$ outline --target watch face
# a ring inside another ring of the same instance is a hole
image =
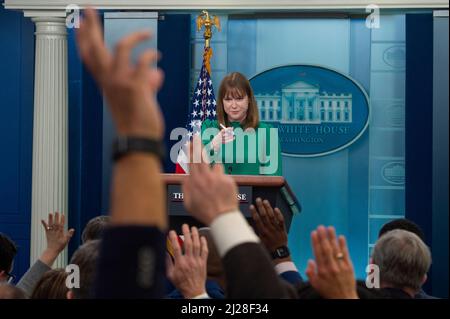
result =
[[[274,257],[277,258],[281,258],[288,257],[290,254],[289,249],[285,246],[277,248],[274,254]]]

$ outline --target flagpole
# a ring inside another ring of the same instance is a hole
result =
[[[211,75],[210,59],[212,56],[212,50],[210,46],[210,41],[212,37],[212,28],[215,26],[220,33],[221,29],[219,17],[215,16],[211,16],[206,10],[203,10],[196,20],[197,26],[197,31],[201,30],[204,25],[205,29],[203,36],[205,40],[205,47],[203,59],[204,59],[205,65],[210,75]]]
[[[188,140],[190,141],[194,135],[200,135],[203,121],[216,119],[216,102],[211,77],[211,71],[210,60],[212,56],[212,49],[210,46],[210,42],[212,35],[212,28],[215,27],[220,31],[220,22],[218,16],[212,16],[204,9],[196,19],[197,31],[201,30],[203,26],[205,28],[203,36],[205,40],[205,44],[201,71],[193,93],[192,102],[191,106],[192,110],[188,117],[188,121],[186,126],[188,133],[183,138],[185,141],[178,152],[176,168],[176,173],[188,173],[189,151],[185,149]]]

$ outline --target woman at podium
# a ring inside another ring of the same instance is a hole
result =
[[[282,176],[281,151],[278,136],[278,131],[269,124],[260,122],[257,105],[251,85],[245,76],[237,72],[233,72],[226,76],[221,83],[217,100],[217,120],[205,120],[202,124],[202,141],[210,156],[212,162],[223,162],[226,174],[241,175],[269,175]]]

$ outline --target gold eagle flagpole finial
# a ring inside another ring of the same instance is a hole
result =
[[[212,27],[215,26],[220,32],[220,19],[216,16],[211,17],[207,11],[203,10],[196,20],[197,27],[197,31],[201,30],[202,26],[205,26],[205,30],[203,35],[205,40],[205,47],[204,51],[203,60],[205,66],[210,76],[211,76],[211,71],[210,60],[212,56],[212,49],[210,46],[210,40],[212,36]]]
[[[219,30],[217,31],[221,31],[219,18],[216,16],[210,16],[208,12],[209,11],[203,10],[196,20],[197,27],[197,31],[201,30],[202,26],[205,26],[205,30],[203,35],[205,40],[205,47],[210,47],[210,40],[212,36],[212,27],[214,26]]]

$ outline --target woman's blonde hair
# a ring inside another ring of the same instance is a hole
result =
[[[68,273],[64,269],[60,268],[58,269],[53,269],[46,272],[38,282],[35,287],[31,295],[31,299],[66,299],[69,289],[66,285],[66,280]]]
[[[256,129],[259,124],[259,115],[257,106],[253,91],[249,82],[245,76],[238,72],[233,72],[224,77],[220,85],[218,98],[217,101],[217,120],[226,126],[230,126],[230,122],[227,115],[224,110],[223,101],[226,97],[239,98],[248,97],[249,104],[248,106],[247,115],[242,125],[244,130],[248,128],[252,128]]]

